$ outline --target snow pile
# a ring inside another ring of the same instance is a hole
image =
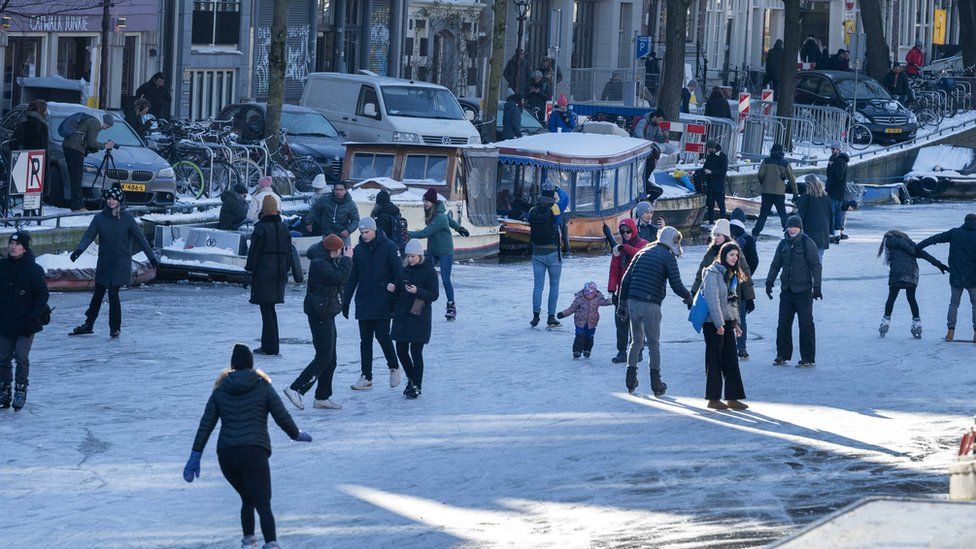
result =
[[[47,272],[62,270],[76,270],[95,269],[97,265],[98,255],[98,244],[91,244],[88,249],[79,256],[75,262],[72,262],[70,258],[71,252],[63,252],[59,254],[44,254],[36,258],[36,263],[42,267]],[[140,252],[133,256],[133,272],[137,272],[135,264],[144,263],[148,263],[148,259],[144,252]]]
[[[545,133],[502,141],[494,143],[500,150],[501,154],[511,154],[502,151],[515,151],[519,153],[549,154],[569,157],[588,158],[599,158],[610,157],[630,153],[637,154],[649,148],[649,142],[645,140],[615,135],[573,133]]]
[[[203,260],[195,260],[175,259],[167,257],[162,260],[162,264],[169,266],[175,266],[186,267],[190,269],[195,268],[228,272],[244,273],[245,269],[239,266],[230,264]]]
[[[920,149],[912,168],[912,173],[922,173],[938,171],[946,171],[957,172],[971,165],[973,161],[974,149],[966,147],[960,147],[948,145],[938,145],[936,146],[924,147]]]

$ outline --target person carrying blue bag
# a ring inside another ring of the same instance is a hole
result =
[[[741,253],[737,243],[728,242],[721,247],[716,261],[703,270],[703,282],[688,316],[696,331],[704,333],[705,343],[706,389],[705,393],[709,408],[720,410],[746,410],[748,406],[741,402],[745,396],[738,360],[736,337],[741,335],[738,310],[742,285],[747,279],[739,264]],[[726,403],[721,402],[723,377]]]

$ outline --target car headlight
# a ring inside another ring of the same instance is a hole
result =
[[[94,165],[85,163],[83,166],[83,171],[86,173],[94,174],[98,172],[98,167]]]
[[[908,123],[911,124],[917,124],[918,120],[916,115],[915,114],[910,112],[908,118]]]
[[[468,142],[470,144],[481,144],[481,140],[480,136],[472,136],[474,137],[469,137]]]
[[[165,167],[167,168],[160,169],[157,174],[157,178],[175,178],[175,170],[171,167]]]
[[[393,142],[410,143],[419,143],[420,139],[419,135],[415,133],[401,132],[393,132]]]
[[[869,123],[870,119],[866,116],[858,111],[854,111],[853,113],[853,117],[856,122],[861,123]]]

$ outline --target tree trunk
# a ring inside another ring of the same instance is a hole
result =
[[[274,0],[273,16],[271,30],[271,41],[268,55],[269,71],[266,124],[266,133],[271,151],[276,151],[278,147],[282,106],[284,98],[285,70],[285,45],[287,34],[287,24],[288,0]]]
[[[796,24],[787,23],[784,34],[784,50],[781,68],[779,85],[775,97],[777,104],[777,116],[784,117],[793,117],[794,96],[796,88],[797,58],[801,43],[801,0],[784,0],[784,17],[787,22],[795,21]],[[791,150],[791,139],[792,131],[787,131],[780,142],[787,150]]]
[[[866,58],[868,75],[881,82],[889,70],[891,63],[889,49],[884,33],[883,17],[881,0],[859,0],[861,12],[861,18],[866,37]]]
[[[673,121],[679,120],[681,100],[681,92],[684,82],[684,72],[686,45],[687,12],[689,3],[684,0],[665,0],[666,4],[665,52],[658,103],[658,107],[665,115],[666,120]]]
[[[959,7],[960,37],[969,37],[960,41],[962,49],[963,62],[963,66],[968,68],[976,64],[976,41],[972,37],[976,36],[976,0],[959,0],[958,5]]]
[[[491,49],[491,55],[489,67],[487,96],[482,107],[481,119],[483,124],[480,130],[483,142],[492,142],[497,139],[496,130],[496,123],[503,68],[507,10],[509,2],[505,0],[494,0],[492,7],[493,19],[493,27]]]

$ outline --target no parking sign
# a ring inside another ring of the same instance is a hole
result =
[[[11,152],[11,195],[23,195],[23,210],[39,210],[41,206],[41,198],[43,191],[46,162],[46,152],[42,150],[20,150]]]

